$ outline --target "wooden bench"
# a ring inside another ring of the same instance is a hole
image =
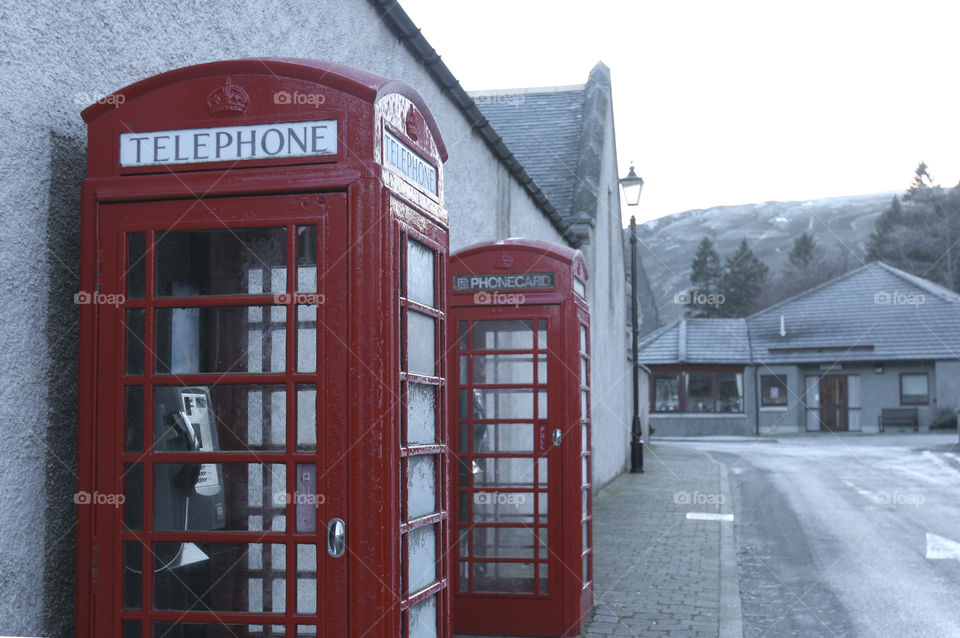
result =
[[[912,427],[915,432],[919,430],[918,408],[884,408],[879,419],[879,431],[884,433],[886,426],[897,427]]]

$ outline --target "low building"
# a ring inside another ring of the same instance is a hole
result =
[[[845,274],[743,319],[684,318],[654,332],[641,342],[639,358],[651,370],[650,395],[651,425],[655,436],[758,435],[826,431],[879,432],[883,417],[887,426],[926,429],[960,409],[960,294],[877,261]]]

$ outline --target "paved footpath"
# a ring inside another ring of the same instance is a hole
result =
[[[595,591],[594,610],[581,635],[587,638],[626,636],[640,638],[649,636],[743,638],[733,521],[687,519],[687,513],[732,514],[734,510],[726,468],[702,451],[661,444],[646,449],[644,474],[622,474],[601,490],[594,500]]]

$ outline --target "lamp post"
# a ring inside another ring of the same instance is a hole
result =
[[[632,351],[633,409],[631,452],[631,473],[643,473],[643,438],[642,427],[639,415],[639,394],[638,390],[639,376],[638,347],[639,331],[638,316],[637,281],[637,245],[635,216],[631,214],[630,225],[631,265],[631,306],[632,328]],[[633,207],[637,206],[644,183],[642,178],[636,175],[633,164],[631,165],[627,176],[621,178],[619,182],[628,206]]]

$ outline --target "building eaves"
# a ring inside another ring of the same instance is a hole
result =
[[[443,92],[458,108],[471,128],[475,129],[490,150],[532,198],[537,206],[547,217],[556,230],[576,247],[576,239],[568,234],[562,216],[489,123],[432,46],[396,0],[369,0],[387,26],[398,38],[412,55],[424,65],[428,72],[441,88]]]

